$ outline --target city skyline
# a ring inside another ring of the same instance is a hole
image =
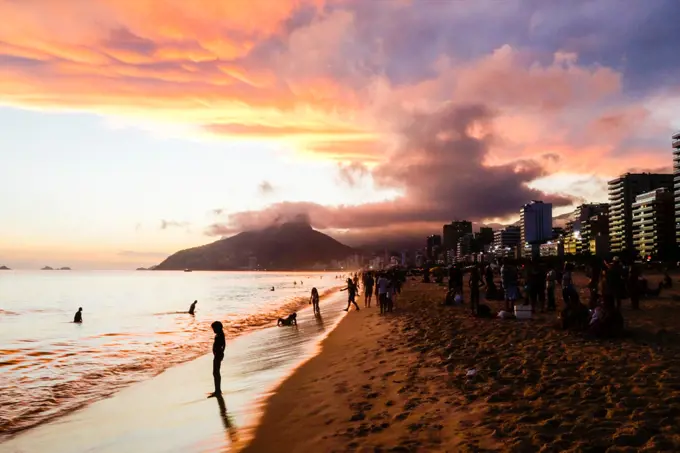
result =
[[[585,202],[607,202],[607,182],[627,172],[672,173],[671,136],[680,130],[680,62],[674,55],[680,32],[668,19],[680,13],[680,5],[671,0],[629,4],[624,11],[616,1],[578,1],[565,5],[522,1],[461,3],[424,1],[360,2],[355,0],[207,1],[203,2],[98,0],[59,3],[0,0],[0,13],[7,25],[0,30],[0,182],[0,264],[15,267],[127,268],[152,265],[178,250],[199,245],[239,232],[305,214],[314,227],[350,245],[405,236],[440,234],[442,225],[460,218],[479,224],[513,223],[521,206],[534,199],[551,203],[557,216]]]

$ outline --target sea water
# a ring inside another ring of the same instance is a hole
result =
[[[108,396],[133,383],[155,375],[172,366],[209,353],[213,336],[209,325],[217,319],[224,323],[228,341],[247,332],[271,325],[279,317],[306,306],[312,286],[322,294],[329,293],[342,283],[335,274],[323,273],[109,271],[5,271],[0,274],[0,442],[8,436],[54,419]],[[269,357],[264,349],[258,366],[275,368],[277,357]],[[73,316],[79,307],[83,307],[83,324],[73,324]],[[198,300],[195,316],[186,313],[194,300]],[[282,354],[280,348],[271,353]]]

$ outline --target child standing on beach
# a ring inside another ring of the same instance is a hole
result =
[[[226,345],[225,335],[223,331],[223,326],[220,321],[216,321],[211,324],[211,326],[215,334],[213,346],[213,353],[214,357],[213,362],[213,369],[214,385],[215,389],[214,393],[210,394],[209,397],[216,397],[221,395],[221,376],[220,371],[221,363],[224,358],[224,352]]]

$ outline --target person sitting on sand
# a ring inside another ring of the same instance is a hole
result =
[[[361,310],[355,301],[357,293],[357,288],[351,278],[347,278],[347,287],[341,289],[341,291],[348,291],[348,303],[347,308],[343,310],[347,312],[353,303],[357,311]]]
[[[215,321],[210,325],[215,335],[214,341],[212,349],[214,357],[213,362],[214,392],[208,396],[211,397],[215,397],[221,394],[221,376],[220,371],[221,363],[224,358],[224,353],[226,346],[226,341],[222,323],[219,321]]]
[[[74,318],[73,322],[76,323],[81,323],[83,322],[82,315],[82,307],[79,307],[79,308],[75,315],[74,314]]]
[[[589,333],[599,338],[616,338],[623,335],[624,327],[624,323],[622,315],[615,307],[614,299],[610,296],[606,296],[603,301],[594,311],[590,321],[589,329]]]
[[[311,291],[311,295],[309,303],[313,305],[313,312],[316,314],[320,314],[319,303],[319,294],[317,288],[313,287]]]
[[[195,313],[195,308],[198,301],[196,299],[191,305],[189,311],[187,312],[191,315],[194,315]]]
[[[590,317],[590,312],[586,306],[582,304],[578,300],[570,299],[570,303],[562,310],[560,314],[561,328],[564,330],[582,331],[588,328]]]

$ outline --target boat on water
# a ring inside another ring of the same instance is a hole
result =
[[[184,270],[184,272],[192,272],[192,270],[187,268],[187,269]]]

